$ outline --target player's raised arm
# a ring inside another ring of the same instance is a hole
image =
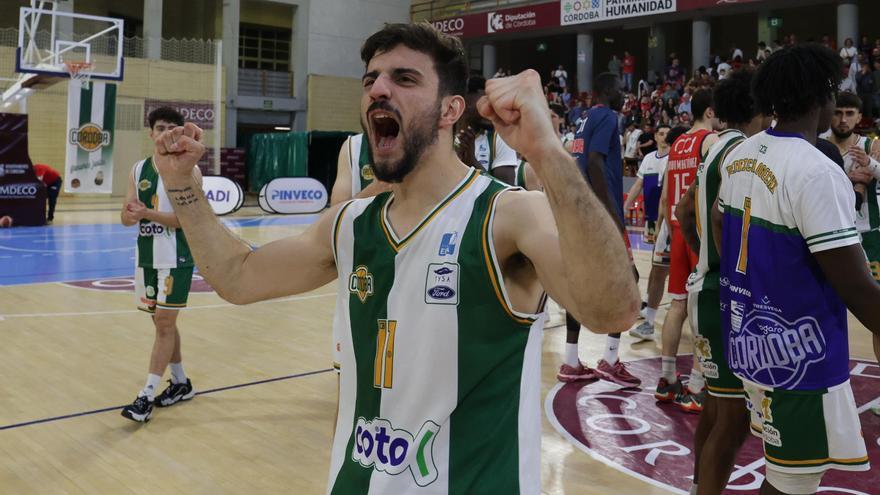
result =
[[[154,162],[161,176],[176,215],[181,224],[200,272],[221,297],[237,305],[308,291],[322,286],[335,278],[336,274],[330,239],[331,226],[339,207],[333,207],[301,235],[276,241],[254,250],[222,225],[214,214],[192,169],[206,149],[201,142],[202,131],[191,122],[165,132],[155,139]]]
[[[480,114],[491,120],[504,140],[525,156],[543,183],[547,200],[538,194],[513,192],[499,204],[498,218],[517,219],[502,223],[507,232],[495,232],[502,238],[509,236],[519,251],[531,260],[545,289],[589,328],[600,328],[609,332],[620,332],[629,328],[637,314],[640,300],[624,245],[619,232],[607,210],[587,185],[570,156],[557,139],[547,112],[538,73],[528,70],[516,76],[487,81],[486,95],[479,103]]]

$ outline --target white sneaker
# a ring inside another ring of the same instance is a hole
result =
[[[645,321],[628,331],[629,335],[644,341],[649,340],[655,340],[655,333],[654,326],[653,322]]]

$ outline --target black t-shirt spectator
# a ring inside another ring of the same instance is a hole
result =
[[[642,156],[645,156],[657,150],[657,148],[653,133],[648,133],[644,132],[639,136],[638,141],[639,149],[641,150]],[[648,142],[652,144],[645,146]]]

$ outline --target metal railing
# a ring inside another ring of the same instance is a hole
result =
[[[293,72],[281,72],[253,69],[240,68],[238,76],[238,91],[239,95],[268,97],[289,98],[293,96]]]
[[[540,3],[547,0],[477,0],[473,1],[453,0],[424,0],[412,3],[410,11],[411,17],[411,21],[415,22],[456,16],[468,13],[494,9],[504,6],[532,3]]]
[[[208,39],[179,39],[171,38],[161,40],[161,52],[160,59],[164,60],[200,64],[214,64],[217,41]],[[146,58],[146,41],[140,37],[128,37],[123,39],[123,57]],[[97,55],[108,55],[115,54],[117,49],[117,37],[106,36],[91,41],[91,53]],[[18,47],[18,28],[0,28],[0,46]],[[36,37],[38,46],[48,46],[50,42],[50,33],[46,31],[39,31]],[[85,39],[89,35],[74,35],[74,40]]]

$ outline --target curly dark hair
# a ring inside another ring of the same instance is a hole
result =
[[[757,70],[752,82],[752,90],[756,111],[768,115],[776,115],[779,120],[790,121],[802,117],[818,106],[822,106],[835,98],[842,75],[842,67],[840,57],[828,48],[818,43],[807,43],[784,48],[770,55]]]
[[[721,81],[716,85],[713,95],[715,113],[718,118],[729,125],[744,124],[750,122],[756,114],[754,102],[751,93],[751,86],[754,72],[747,69],[740,69],[735,71],[727,78]]]

